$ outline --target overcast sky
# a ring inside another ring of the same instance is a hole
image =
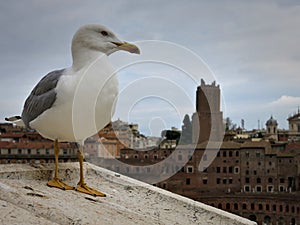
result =
[[[110,1],[90,0],[84,1],[32,0],[20,1],[12,0],[0,2],[0,23],[1,31],[0,42],[1,50],[0,55],[1,77],[0,90],[0,121],[7,116],[20,114],[25,100],[33,87],[44,75],[52,70],[71,66],[70,44],[73,34],[79,26],[89,23],[100,23],[110,28],[123,40],[135,42],[146,40],[168,41],[193,52],[208,66],[214,75],[198,74],[210,83],[214,79],[220,85],[223,98],[224,117],[230,117],[238,126],[244,118],[246,129],[258,128],[258,119],[264,125],[271,115],[279,122],[279,128],[288,128],[287,117],[297,111],[300,104],[299,86],[300,82],[300,1],[295,0],[269,1],[256,0],[248,1],[231,0],[227,1],[133,1]],[[130,102],[130,114],[124,117],[122,111],[125,100],[121,98],[115,117],[139,123],[142,131],[147,134],[157,134],[160,128],[180,127],[183,118],[180,112],[192,114],[194,109],[195,91],[201,80],[191,80],[189,76],[181,74],[172,67],[147,64],[139,65],[119,72],[120,90],[126,91],[130,87],[136,89],[134,102]],[[143,85],[137,85],[141,79],[156,88],[158,95],[153,97],[147,97],[139,87],[144,89]],[[174,104],[166,99],[161,89],[173,91],[179,102],[179,95],[186,94],[184,101]],[[176,88],[167,86],[159,88],[156,84],[161,83],[162,76],[166,77],[167,85],[175,84]],[[118,53],[110,58],[113,61],[123,57],[132,57],[125,53]],[[164,54],[164,49],[154,49],[157,54]],[[159,83],[153,77],[159,77]],[[141,98],[136,97],[141,93]]]

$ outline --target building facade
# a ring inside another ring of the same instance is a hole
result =
[[[292,141],[300,141],[300,113],[298,109],[298,113],[295,114],[291,116],[287,119],[289,124],[289,140]]]
[[[164,167],[157,170],[156,176],[163,176],[167,167],[168,171],[176,173],[167,179],[156,184],[157,186],[202,202],[221,209],[234,213],[258,222],[258,224],[296,224],[300,223],[300,207],[299,203],[300,199],[300,175],[299,171],[300,165],[300,146],[294,146],[287,145],[282,148],[277,146],[273,147],[268,141],[261,141],[259,142],[247,142],[243,143],[229,142],[224,142],[219,149],[207,149],[207,143],[198,144],[194,152],[187,146],[179,146],[175,149],[159,149],[148,151],[137,151],[130,149],[122,149],[120,160],[129,168],[116,171],[143,180],[148,175],[142,170],[136,171],[134,166],[141,166],[148,167],[171,157],[171,163],[164,164]],[[216,152],[216,156],[212,161],[209,166],[202,171],[198,170],[201,160],[209,160]],[[183,168],[175,167],[185,160],[187,161]],[[117,169],[110,165],[112,170]]]
[[[54,145],[53,141],[45,139],[36,132],[30,131],[31,132],[26,131],[22,128],[15,127],[9,124],[1,124],[0,145],[0,164],[17,163],[50,163],[54,162]],[[77,161],[77,151],[78,149],[76,143],[59,143],[60,148],[59,161],[62,162]]]

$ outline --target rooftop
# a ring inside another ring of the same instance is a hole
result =
[[[54,164],[40,164],[34,165],[22,164],[12,164],[0,165],[0,224],[117,224],[137,224],[141,225],[145,224],[215,224],[224,225],[257,224],[246,219],[240,217],[189,199],[133,179],[93,165],[85,162],[85,173],[87,183],[92,187],[96,188],[108,195],[104,198],[98,198],[73,191],[64,191],[52,188],[46,186],[46,181],[53,177]],[[79,176],[79,167],[78,163],[61,163],[59,173],[66,183],[76,186]]]

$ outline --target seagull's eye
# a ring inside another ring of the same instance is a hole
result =
[[[108,32],[106,31],[101,31],[101,34],[104,36],[108,36]]]

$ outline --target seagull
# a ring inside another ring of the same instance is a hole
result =
[[[5,119],[19,125],[23,125],[28,128],[34,129],[44,137],[54,141],[55,167],[55,171],[54,178],[47,183],[48,186],[66,190],[71,190],[75,188],[70,186],[62,181],[58,175],[58,170],[59,142],[74,142],[78,143],[78,156],[80,168],[80,179],[75,189],[79,192],[97,196],[105,197],[105,194],[88,186],[84,181],[83,166],[83,162],[84,158],[83,149],[84,140],[103,128],[110,122],[115,109],[115,105],[118,94],[118,81],[113,67],[109,61],[109,55],[119,50],[127,51],[131,53],[140,54],[140,50],[136,45],[126,42],[121,41],[113,32],[103,25],[95,24],[88,24],[79,28],[73,37],[71,49],[73,62],[72,66],[68,68],[53,71],[44,76],[37,84],[31,92],[25,102],[21,116],[15,116]]]

